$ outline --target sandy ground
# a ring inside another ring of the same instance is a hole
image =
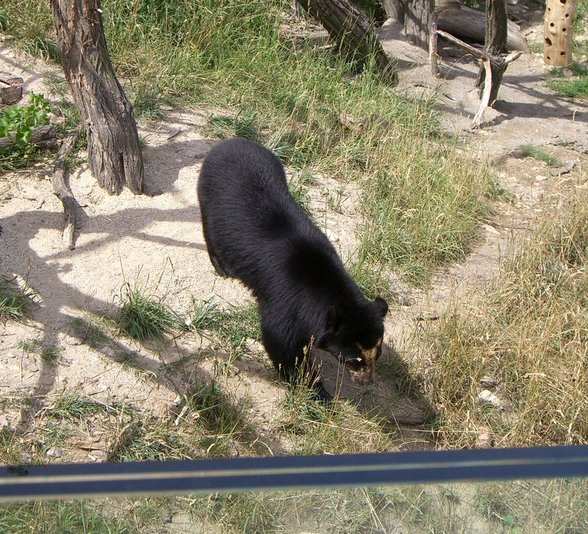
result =
[[[29,398],[28,409],[0,408],[0,424],[26,431],[32,425],[36,412],[54,393],[71,389],[105,402],[128,400],[160,415],[195,376],[212,376],[216,355],[206,351],[207,342],[196,335],[186,335],[165,346],[147,347],[118,339],[97,350],[89,347],[72,329],[72,319],[112,310],[125,283],[138,281],[157,295],[165,295],[166,303],[178,311],[188,311],[192,299],[239,305],[252,300],[250,294],[237,282],[216,277],[205,250],[196,195],[198,172],[203,158],[216,141],[202,137],[206,112],[169,110],[161,121],[138,125],[146,144],[144,151],[146,187],[151,196],[135,196],[127,191],[113,198],[99,188],[85,165],[71,176],[71,187],[84,212],[75,250],[67,250],[62,241],[63,209],[53,192],[46,167],[10,174],[0,182],[0,275],[19,275],[38,292],[40,302],[31,324],[0,324],[0,398]],[[418,315],[440,312],[450,298],[461,298],[482,285],[497,271],[499,258],[534,225],[539,214],[553,208],[575,187],[585,187],[588,164],[588,105],[555,96],[545,85],[546,69],[538,56],[524,56],[508,68],[495,110],[488,110],[482,128],[472,131],[470,122],[479,104],[473,86],[478,64],[470,59],[445,50],[441,64],[442,78],[432,78],[425,54],[397,38],[393,27],[381,29],[385,47],[402,61],[401,91],[439,95],[444,129],[468,142],[468,151],[495,165],[502,185],[514,195],[514,201],[500,206],[497,216],[484,230],[484,237],[468,259],[439,273],[432,288],[425,293],[408,289],[404,305],[393,302],[386,323],[386,358],[409,359],[414,348],[410,343]],[[263,352],[256,346],[248,357],[232,363],[229,386],[238,398],[253,398],[253,416],[261,434],[266,433],[275,453],[291,452],[291,444],[279,440],[272,429],[284,391]],[[312,214],[346,259],[354,252],[354,234],[359,220],[354,187],[323,178],[310,189]],[[427,447],[427,441],[405,425],[422,422],[427,407],[419,400],[400,396],[389,380],[379,375],[369,388],[355,388],[345,374],[342,396],[355,399],[365,410],[379,409],[381,414],[405,428],[401,447]],[[59,70],[19,54],[0,42],[0,70],[24,77],[26,90],[48,93],[42,82],[47,72]],[[515,149],[525,143],[548,147],[564,164],[554,171],[541,162],[516,158]],[[37,356],[21,350],[19,343],[33,339],[62,348],[63,354],[56,366],[42,363]],[[122,367],[116,359],[116,350],[133,350],[147,376]],[[344,188],[340,213],[328,209],[327,192]],[[179,372],[169,374],[165,364],[182,360]],[[331,389],[337,376],[334,369],[326,371]]]

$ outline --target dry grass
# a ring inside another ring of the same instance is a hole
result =
[[[514,258],[504,263],[501,273],[478,303],[470,307],[456,304],[442,319],[439,328],[432,335],[432,356],[421,361],[426,380],[428,393],[440,411],[439,431],[443,447],[472,447],[482,429],[488,428],[495,434],[497,446],[513,446],[588,443],[588,222],[587,198],[581,197],[571,202],[558,219],[546,223]],[[488,386],[488,379],[497,383],[491,391],[505,403],[502,408],[478,401],[478,394]]]

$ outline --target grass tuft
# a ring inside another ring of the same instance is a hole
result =
[[[15,278],[0,277],[0,320],[6,320],[10,319],[22,322],[26,322],[30,318],[30,313],[35,303],[36,299],[35,294],[26,282],[22,284]]]
[[[132,286],[128,283],[125,283],[118,298],[122,305],[116,318],[116,322],[121,330],[131,338],[143,341],[150,339],[161,339],[166,334],[182,329],[184,325],[179,315],[169,308],[159,300],[148,295],[143,288],[138,285]]]
[[[520,145],[520,152],[522,157],[529,157],[537,160],[545,162],[548,166],[561,166],[561,162],[556,158],[541,148],[530,144]]]

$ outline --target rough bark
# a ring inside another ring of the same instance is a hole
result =
[[[404,0],[382,0],[381,2],[384,9],[388,18],[393,20],[402,24],[404,23],[405,8],[405,4]]]
[[[76,133],[67,137],[63,142],[58,154],[54,169],[52,180],[55,195],[61,200],[64,210],[65,227],[63,233],[63,240],[68,249],[73,250],[75,247],[75,232],[77,225],[77,213],[79,205],[70,188],[67,176],[67,170],[65,161],[67,157],[73,150],[79,135]]]
[[[143,163],[136,126],[130,103],[126,97],[111,64],[103,31],[99,0],[50,0],[64,72],[72,91],[73,98],[80,112],[86,133],[88,145],[88,156],[90,168],[98,183],[111,194],[119,194],[125,185],[135,194],[143,193]]]
[[[544,19],[544,60],[545,64],[559,67],[568,66],[572,61],[573,23],[576,4],[575,0],[547,0],[546,9]]]
[[[485,43],[486,28],[486,17],[484,12],[479,10],[470,8],[455,0],[437,0],[436,5],[436,10],[438,14],[438,28],[459,38],[465,40],[483,44]],[[522,35],[519,26],[510,19],[507,23],[507,41],[506,48],[509,50],[520,50],[527,53],[530,51],[528,44]]]
[[[415,44],[425,49],[429,49],[429,43],[431,19],[434,8],[434,0],[415,0],[406,2],[404,25],[405,33]]]
[[[348,57],[358,70],[365,68],[368,57],[373,55],[376,66],[386,82],[394,85],[398,83],[398,77],[391,60],[384,51],[375,34],[366,16],[348,0],[297,0],[301,7],[320,22],[327,31],[341,53]]]
[[[506,51],[507,23],[506,0],[487,0],[485,51],[488,55],[490,61],[491,79],[489,93],[489,105],[492,106],[496,99],[503,75],[507,66],[501,54]],[[482,65],[479,73],[477,85],[480,89],[481,97],[484,93],[484,87],[486,83],[486,74],[488,70],[487,66]]]

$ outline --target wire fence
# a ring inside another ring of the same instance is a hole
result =
[[[0,467],[0,502],[34,500],[82,498],[104,496],[143,496],[150,495],[231,493],[258,490],[276,490],[368,486],[383,486],[396,484],[507,480],[538,478],[588,477],[588,445],[568,446],[446,451],[422,451],[387,453],[240,458],[88,464],[61,464]]]

